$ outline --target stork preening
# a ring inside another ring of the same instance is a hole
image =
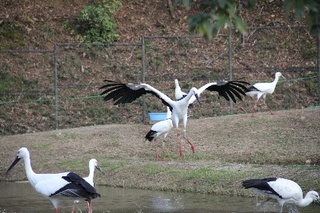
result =
[[[188,115],[188,109],[189,101],[193,99],[197,100],[201,104],[198,97],[198,91],[195,87],[191,88],[187,95],[183,98],[179,100],[175,101],[171,99],[166,95],[160,91],[146,83],[122,83],[109,80],[105,80],[106,84],[99,88],[104,90],[100,95],[105,95],[103,99],[106,101],[113,100],[115,105],[123,103],[130,103],[143,95],[147,94],[151,94],[155,96],[161,100],[163,104],[169,107],[172,112],[172,122],[176,129],[181,145],[181,132],[182,135],[190,145],[193,152],[195,151],[195,147],[191,142],[186,136],[186,127]],[[231,101],[236,102],[236,97],[241,99],[241,94],[245,96],[244,90],[246,89],[245,84],[249,84],[247,82],[239,81],[222,81],[220,82],[215,82],[211,83],[206,89],[218,92],[219,95],[224,97],[228,101],[233,100]],[[183,129],[182,132],[179,128],[179,124],[181,121],[183,124]],[[180,155],[182,155],[182,150],[180,150]]]
[[[58,213],[58,209],[60,201],[63,197],[76,198],[83,198],[90,203],[94,199],[101,196],[96,192],[95,188],[78,175],[72,172],[68,172],[52,174],[38,174],[34,172],[31,166],[30,154],[27,148],[23,147],[18,150],[16,157],[12,163],[7,170],[6,174],[22,159],[24,160],[26,176],[32,187],[39,193],[51,201],[55,209],[55,212]],[[87,212],[92,213],[92,206]]]
[[[156,160],[159,160],[158,147],[157,142],[157,138],[158,138],[163,135],[164,138],[162,144],[162,153],[163,155],[162,160],[165,160],[165,147],[164,149],[165,143],[165,139],[168,134],[172,128],[173,126],[173,124],[171,118],[171,114],[172,114],[169,107],[167,107],[167,115],[166,119],[153,124],[149,132],[146,134],[145,139],[151,142],[152,141],[153,141],[155,146],[156,152]]]
[[[264,203],[271,199],[276,199],[280,206],[280,213],[282,213],[284,204],[288,204],[293,205],[300,207],[305,207],[314,201],[319,202],[319,194],[315,191],[309,191],[303,199],[303,193],[301,187],[295,182],[291,180],[282,178],[272,178],[256,179],[252,179],[246,180],[242,182],[242,186],[247,189],[252,188],[255,192],[263,194],[269,197],[269,198],[261,203]]]
[[[253,85],[246,89],[246,95],[250,96],[255,99],[255,103],[253,109],[252,117],[254,117],[254,114],[257,109],[257,106],[260,98],[262,97],[263,99],[264,104],[266,105],[272,115],[274,114],[271,110],[271,108],[267,105],[266,100],[266,95],[268,94],[272,94],[274,91],[278,82],[279,78],[280,77],[281,77],[286,80],[286,79],[280,72],[276,72],[274,81],[270,83],[257,83]]]

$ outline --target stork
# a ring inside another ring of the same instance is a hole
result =
[[[87,177],[83,177],[83,179],[87,182],[93,187],[95,186],[94,181],[94,173],[95,169],[96,169],[102,173],[103,175],[107,175],[105,173],[99,165],[97,160],[93,158],[89,160],[89,175]],[[87,201],[87,203],[88,209],[92,208],[92,202]],[[72,210],[73,213],[74,211],[74,205],[80,202],[78,201],[80,200],[76,200],[72,203],[74,203]]]
[[[271,108],[267,105],[266,100],[266,95],[268,94],[272,94],[274,91],[278,82],[279,78],[280,77],[281,77],[286,80],[286,78],[280,73],[282,72],[276,72],[274,81],[270,83],[257,83],[253,85],[246,89],[246,90],[245,94],[255,99],[255,103],[253,109],[252,117],[256,116],[254,114],[257,108],[257,104],[258,104],[260,98],[262,97],[265,105],[269,108],[270,114],[274,114],[271,110]]]
[[[193,152],[195,151],[195,147],[191,142],[186,136],[186,127],[188,115],[187,116],[188,107],[190,99],[195,98],[201,105],[198,95],[198,91],[195,87],[191,88],[187,95],[183,98],[179,100],[175,101],[171,99],[166,95],[160,91],[148,84],[144,83],[123,83],[117,82],[110,80],[105,80],[106,84],[99,88],[105,90],[99,95],[104,95],[103,100],[107,101],[109,100],[113,100],[115,105],[122,103],[130,103],[143,95],[147,94],[151,94],[155,96],[161,100],[163,104],[169,107],[172,112],[172,120],[173,124],[177,130],[177,134],[181,145],[181,132],[183,137],[190,145]],[[248,84],[247,82],[239,81],[222,81],[220,82],[214,82],[209,86],[207,88],[212,91],[217,91],[219,95],[224,97],[228,101],[233,100],[231,101],[236,102],[236,96],[241,100],[241,94],[245,95],[244,91],[245,87],[244,84]],[[183,124],[183,129],[182,132],[179,128],[179,124],[181,121]],[[182,155],[182,150],[180,150],[180,155]]]
[[[280,206],[280,213],[282,213],[284,204],[290,204],[301,207],[305,207],[314,201],[319,202],[319,194],[315,191],[309,191],[303,199],[303,193],[301,187],[295,182],[291,180],[283,178],[279,178],[271,177],[273,178],[256,179],[252,179],[246,180],[242,182],[242,186],[246,189],[251,188],[256,192],[266,195],[270,198],[262,202],[263,203],[271,199],[276,199]]]
[[[171,118],[171,114],[172,114],[169,107],[167,107],[167,115],[166,119],[153,124],[149,132],[146,134],[145,139],[151,142],[152,141],[154,142],[156,150],[156,160],[159,160],[158,149],[157,142],[157,138],[163,135],[164,139],[163,138],[162,149],[163,156],[162,160],[165,160],[164,140],[170,131],[172,129],[173,125]]]
[[[94,199],[101,196],[96,191],[96,189],[87,182],[80,176],[72,172],[57,173],[47,174],[38,174],[34,172],[31,166],[30,154],[27,148],[23,147],[18,150],[18,151],[14,160],[7,170],[6,174],[22,159],[24,160],[26,176],[32,187],[39,193],[51,201],[55,209],[55,213],[58,213],[58,209],[60,201],[63,197],[82,198],[89,202]],[[90,213],[92,213],[92,205],[88,211]]]

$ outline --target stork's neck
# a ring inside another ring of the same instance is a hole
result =
[[[313,202],[313,198],[309,196],[308,197],[308,193],[303,200],[302,198],[298,203],[297,205],[300,207],[305,207],[309,205],[309,204]]]
[[[190,90],[186,97],[183,99],[186,100],[188,102],[190,99],[194,94],[195,93],[191,90]]]
[[[88,178],[93,180],[95,167],[92,163],[90,166],[89,164],[89,173]]]
[[[279,76],[276,75],[274,81],[271,83],[276,84],[277,84],[278,80],[279,80]]]
[[[31,161],[29,156],[25,158],[24,157],[24,161],[25,167],[26,175],[28,179],[32,186],[33,184],[33,187],[35,183],[34,178],[34,177],[36,174],[33,170],[31,166]]]

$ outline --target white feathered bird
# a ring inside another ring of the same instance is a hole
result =
[[[145,139],[151,142],[152,141],[154,142],[156,149],[156,159],[159,160],[158,150],[157,143],[157,138],[158,138],[163,135],[162,152],[164,156],[165,154],[164,145],[164,141],[171,129],[172,129],[173,125],[171,118],[171,114],[172,114],[169,107],[167,107],[167,114],[166,119],[153,124],[149,132],[146,134]],[[165,158],[163,157],[162,159],[164,160]]]
[[[255,103],[253,109],[252,117],[254,117],[254,114],[257,108],[257,104],[258,104],[260,98],[262,97],[265,105],[269,108],[270,114],[274,114],[271,110],[271,109],[267,104],[265,99],[267,94],[271,94],[274,92],[279,79],[279,77],[281,77],[286,80],[286,78],[280,73],[282,72],[276,72],[274,81],[270,83],[257,83],[253,85],[246,89],[246,95],[250,96],[255,99]]]
[[[319,194],[315,191],[309,191],[303,199],[303,193],[301,187],[295,182],[291,180],[283,178],[272,178],[256,179],[252,179],[246,180],[242,182],[242,186],[247,189],[252,188],[256,192],[263,194],[269,197],[265,202],[271,199],[276,199],[280,206],[280,213],[282,213],[284,204],[288,204],[295,205],[299,207],[305,207],[314,201],[319,202]]]

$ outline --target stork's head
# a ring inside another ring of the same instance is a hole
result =
[[[22,159],[29,158],[29,154],[30,156],[28,149],[24,147],[23,147],[19,149],[17,153],[15,158],[7,170],[5,174],[8,174],[11,169]]]
[[[196,98],[199,104],[201,105],[201,102],[200,102],[197,88],[193,87],[192,86],[191,91]]]
[[[91,164],[92,165],[104,175],[106,175],[106,174],[99,165],[97,160],[95,159],[91,159],[89,162],[89,168]]]
[[[314,202],[320,204],[320,198],[318,192],[314,191],[309,191],[306,195],[306,197],[310,197]]]
[[[283,79],[287,80],[282,74],[281,72],[276,72],[275,77],[276,75],[276,78],[282,77]]]

